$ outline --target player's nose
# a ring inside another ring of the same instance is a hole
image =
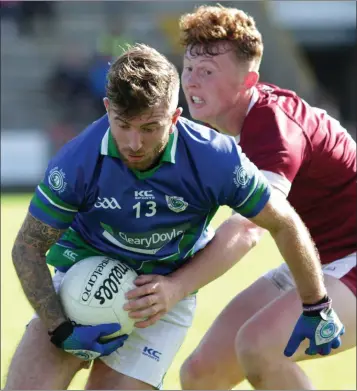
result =
[[[199,84],[198,79],[196,73],[197,72],[191,72],[187,77],[187,78],[185,82],[186,88],[191,89],[189,88],[194,88],[199,87]]]
[[[189,73],[182,77],[182,84],[185,89],[188,89],[198,87],[198,81],[196,75],[196,73],[192,71],[192,72]]]
[[[135,152],[139,151],[142,147],[143,146],[142,139],[140,132],[135,131],[131,131],[129,137],[129,146],[132,151]]]

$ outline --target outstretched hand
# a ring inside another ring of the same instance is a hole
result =
[[[134,327],[141,328],[145,328],[154,324],[164,315],[172,309],[183,297],[179,286],[169,276],[155,275],[139,275],[134,282],[137,287],[132,290],[127,292],[126,297],[129,301],[124,306],[124,310],[129,311],[130,318],[137,319]]]
[[[337,349],[341,344],[341,337],[346,330],[337,315],[332,308],[329,308],[315,316],[307,316],[303,314],[300,317],[296,325],[284,351],[285,356],[290,357],[294,354],[304,339],[309,339],[310,343],[305,352],[308,355],[329,355],[332,349]]]

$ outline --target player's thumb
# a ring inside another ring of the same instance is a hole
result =
[[[284,355],[288,357],[291,357],[296,351],[300,345],[301,343],[305,338],[303,335],[299,334],[295,334],[295,332],[293,332],[288,342],[284,351]]]
[[[110,335],[115,333],[121,330],[121,325],[118,323],[111,323],[107,324],[103,324],[93,327],[96,327],[100,338],[101,337],[102,337]]]
[[[107,342],[99,344],[97,344],[97,348],[101,351],[101,355],[104,356],[108,355],[112,353],[118,349],[123,346],[128,337],[128,335],[123,335]]]
[[[341,345],[341,339],[339,335],[338,337],[337,337],[332,341],[331,345],[332,349],[336,349],[340,347]]]

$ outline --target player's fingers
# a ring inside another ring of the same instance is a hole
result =
[[[154,280],[155,275],[141,275],[137,277],[134,282],[135,284],[135,285],[139,286],[152,282],[153,278]]]
[[[284,355],[288,357],[291,357],[296,351],[300,345],[301,343],[305,338],[302,334],[296,334],[294,331],[288,342],[284,351]]]
[[[329,344],[327,344],[323,346],[318,349],[318,353],[323,356],[330,354],[331,350],[331,345]]]
[[[332,349],[336,349],[340,347],[341,345],[341,338],[339,337],[335,338],[331,343],[331,345]]]
[[[142,321],[136,322],[135,325],[136,328],[145,328],[150,326],[156,323],[156,322],[166,313],[162,311],[149,318]]]
[[[137,311],[135,311],[129,312],[129,317],[133,319],[137,319],[148,318],[152,316],[154,316],[158,313],[163,311],[163,306],[157,304],[150,307]]]
[[[143,297],[141,297],[135,300],[132,300],[126,303],[123,308],[125,311],[129,311],[143,309],[150,307],[159,302],[159,296],[154,294],[150,294]]]
[[[318,349],[314,340],[310,340],[310,344],[308,348],[305,350],[305,354],[312,356],[317,354],[319,351],[319,349]]]
[[[129,291],[125,294],[126,299],[131,300],[147,295],[151,293],[152,293],[153,285],[155,284],[151,283],[149,283],[144,285],[133,289]]]

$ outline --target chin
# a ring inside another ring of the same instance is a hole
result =
[[[201,109],[194,109],[194,108],[189,110],[190,112],[191,117],[196,120],[200,121],[205,122],[208,120],[208,115]]]
[[[143,163],[141,162],[136,162],[138,163],[132,162],[127,161],[129,160],[124,160],[125,165],[130,169],[133,169],[138,171],[142,171],[143,170],[142,166],[143,168]]]
[[[206,114],[208,113],[203,113],[195,111],[190,111],[191,117],[195,120],[200,121],[206,124],[210,124],[214,122],[213,119],[212,115]]]

